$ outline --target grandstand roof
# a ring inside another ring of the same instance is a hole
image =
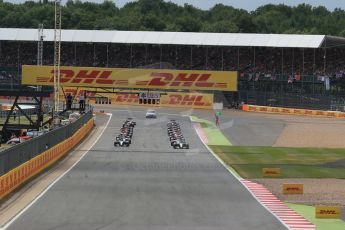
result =
[[[345,45],[345,38],[322,35],[299,35],[277,34],[256,34],[234,33],[205,33],[183,32],[163,32],[141,31],[115,31],[93,30],[62,30],[61,38],[63,42],[78,42],[101,43],[114,43],[137,44],[160,44],[183,45],[210,46],[227,46],[262,47],[280,47],[303,48],[317,48],[324,47]],[[38,29],[0,28],[0,40],[21,41],[38,41]],[[54,29],[44,29],[44,41],[54,41]]]

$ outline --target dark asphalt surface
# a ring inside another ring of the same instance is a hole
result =
[[[273,146],[283,131],[286,125],[286,121],[277,117],[273,119],[269,117],[259,116],[255,116],[254,120],[252,113],[242,112],[244,111],[224,109],[221,116],[220,128],[223,133],[230,141],[234,146]],[[194,109],[170,108],[159,108],[158,111],[162,115],[169,114],[194,115],[213,122],[215,121],[214,112],[213,110]],[[126,108],[126,106],[120,106],[122,110],[128,109],[134,111],[146,111],[147,108],[142,106],[134,106]],[[110,111],[113,109],[103,108],[106,110]]]
[[[160,119],[154,120],[145,120],[145,112],[131,112],[122,111],[114,112],[112,120],[100,139],[81,161],[30,208],[7,229],[16,230],[123,230],[249,230],[278,230],[286,228],[258,203],[236,179],[207,151],[198,138],[188,118],[178,116],[158,114]],[[172,118],[177,119],[180,123],[186,139],[190,144],[190,150],[174,150],[169,144],[166,129],[166,121]],[[134,131],[133,144],[128,148],[114,148],[113,143],[114,137],[119,131],[119,127],[128,116],[134,117],[138,123]]]

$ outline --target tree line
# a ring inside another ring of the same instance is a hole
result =
[[[107,0],[102,3],[94,3],[68,0],[62,9],[62,28],[67,29],[123,30],[163,31],[201,32],[241,33],[276,33],[299,34],[322,34],[340,36],[345,36],[345,11],[338,8],[333,11],[329,11],[323,6],[314,7],[304,3],[294,7],[283,5],[274,5],[270,4],[262,6],[250,12],[221,4],[217,4],[209,10],[202,10],[191,5],[187,4],[183,6],[161,0],[141,0],[129,3],[120,8],[111,1]],[[20,4],[14,4],[0,0],[0,27],[11,28],[37,28],[39,23],[43,23],[45,28],[54,28],[54,3],[47,0],[42,0],[38,2],[30,1]]]

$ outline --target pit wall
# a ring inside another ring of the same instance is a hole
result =
[[[139,98],[138,94],[142,91],[133,90],[125,93],[121,92],[111,93],[104,91],[100,89],[95,93],[95,89],[89,88],[64,87],[64,91],[65,95],[71,94],[77,100],[80,94],[83,94],[85,90],[90,91],[87,94],[88,103],[93,104],[104,104],[125,105],[145,105],[143,104],[139,104]],[[147,106],[152,107],[156,106],[167,107],[192,108],[201,109],[213,109],[213,104],[214,96],[213,94],[193,92],[160,92],[162,93],[159,104],[147,104]],[[98,99],[98,101],[96,101],[97,96],[99,98],[101,97],[108,98],[109,102],[100,103]],[[63,95],[62,91],[59,95]]]
[[[0,199],[2,199],[11,192],[18,187],[39,173],[53,164],[57,161],[64,156],[74,147],[87,135],[94,125],[94,120],[90,119],[87,123],[82,126],[74,135],[49,149],[41,154],[24,163],[5,174],[0,177]]]
[[[242,106],[242,110],[244,111],[255,112],[267,113],[280,114],[301,115],[308,116],[325,117],[336,118],[345,118],[345,114],[344,112],[332,111],[312,110],[306,109],[296,109],[292,108],[274,107],[264,106],[248,105],[246,104]]]

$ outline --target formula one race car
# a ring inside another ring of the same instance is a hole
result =
[[[120,130],[120,134],[115,138],[114,145],[116,147],[129,147],[130,143],[131,145],[131,139],[132,141],[134,127],[136,124],[136,123],[132,118],[128,118],[123,124],[121,129]]]
[[[185,141],[179,140],[175,141],[174,141],[170,144],[172,145],[174,149],[189,149],[189,143],[188,145]]]
[[[176,149],[189,149],[189,144],[185,141],[180,125],[175,121],[177,120],[171,120],[167,125],[167,131],[169,138],[171,146]]]
[[[129,126],[133,127],[137,124],[136,123],[133,119],[134,118],[126,118],[128,119],[124,122],[123,126]]]
[[[129,147],[130,143],[130,142],[131,141],[126,138],[116,138],[115,143],[114,141],[114,146],[117,147]]]

